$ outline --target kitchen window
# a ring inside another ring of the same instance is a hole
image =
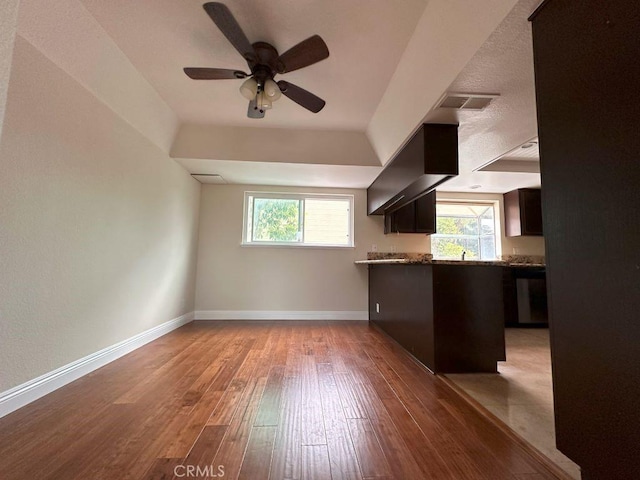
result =
[[[462,259],[463,251],[465,260],[493,260],[497,259],[496,232],[500,231],[496,224],[495,204],[491,203],[470,203],[436,202],[436,234],[431,235],[431,250],[435,259]]]
[[[326,247],[353,247],[353,205],[354,197],[350,195],[330,195],[256,192],[245,192],[243,232],[243,245],[319,246]]]

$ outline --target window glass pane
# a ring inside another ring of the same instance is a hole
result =
[[[244,233],[243,244],[259,243],[268,245],[273,244],[353,247],[353,195],[320,195],[292,193],[271,193],[245,192]]]
[[[350,202],[346,200],[309,198],[305,199],[304,216],[304,242],[311,244],[338,245],[345,245],[349,244],[350,223]]]
[[[436,259],[437,258],[461,259],[462,253],[466,251],[465,259],[480,259],[479,239],[478,238],[438,236],[432,238],[432,253]]]
[[[269,245],[273,244],[348,247],[354,247],[353,230],[353,195],[320,195],[292,193],[246,192],[242,244],[258,244]]]
[[[498,258],[496,256],[495,236],[491,235],[492,236],[484,236],[480,237],[481,254],[481,258],[486,260]]]
[[[458,245],[455,240],[449,237],[432,237],[431,242],[431,248],[434,258],[460,258],[464,248],[462,245]]]
[[[479,232],[483,235],[493,235],[495,232],[494,209],[491,207],[485,210],[480,216],[481,232]]]
[[[297,242],[301,241],[300,225],[300,200],[296,199],[286,199],[254,198],[253,204],[252,241],[277,242]]]
[[[477,217],[464,217],[442,216],[437,216],[436,229],[437,233],[459,235],[478,235],[478,221]]]
[[[474,204],[436,203],[436,234],[431,235],[432,253],[436,259],[461,259],[464,251],[466,260],[491,260],[497,258],[496,253],[495,222],[493,205],[481,204]]]

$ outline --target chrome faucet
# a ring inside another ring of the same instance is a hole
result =
[[[461,260],[464,261],[465,259],[466,251],[463,251],[461,256]]]

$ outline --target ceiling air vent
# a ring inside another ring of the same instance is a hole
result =
[[[212,184],[227,184],[227,182],[221,175],[215,174],[205,174],[193,173],[190,175],[201,183]]]
[[[494,98],[498,97],[500,94],[475,94],[455,93],[447,92],[438,103],[436,108],[443,108],[463,110],[473,110],[475,111],[482,110],[488,106]]]

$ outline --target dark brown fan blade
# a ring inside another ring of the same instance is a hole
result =
[[[188,67],[184,69],[185,74],[192,79],[197,80],[206,80],[229,79],[240,79],[245,78],[249,75],[241,71],[227,69],[209,68]]]
[[[258,118],[256,119],[264,118],[265,114],[264,110],[261,110],[257,108],[257,104],[256,99],[252,99],[249,103],[247,114],[248,118]]]
[[[316,63],[329,57],[329,51],[327,46],[320,36],[314,35],[293,47],[281,55],[278,60],[278,73],[283,73],[290,72]]]
[[[277,83],[282,93],[295,102],[314,113],[318,113],[325,106],[326,102],[313,94],[295,85],[283,80],[277,81]]]
[[[254,49],[241,28],[228,8],[224,4],[217,2],[209,2],[202,5],[206,12],[228,40],[243,57],[248,62],[256,63],[256,55]]]

